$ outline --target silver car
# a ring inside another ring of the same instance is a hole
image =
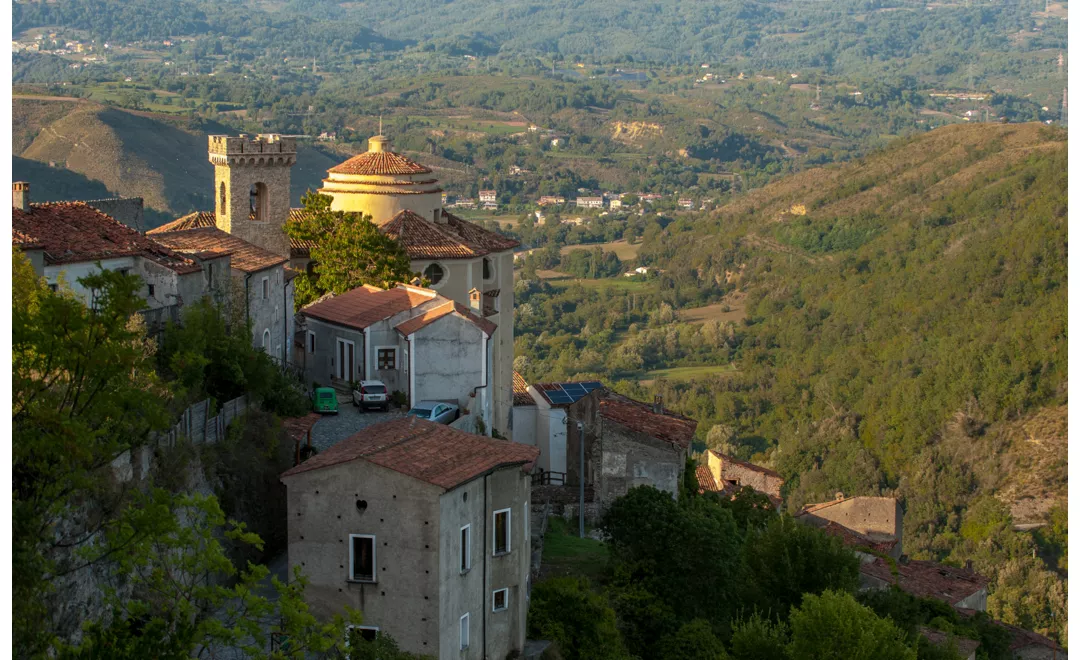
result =
[[[408,411],[407,415],[422,418],[436,423],[449,424],[459,418],[459,406],[455,404],[436,401],[421,401],[416,404]]]

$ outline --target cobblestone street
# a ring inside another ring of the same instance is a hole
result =
[[[312,444],[321,452],[368,426],[402,417],[405,413],[393,408],[388,412],[372,411],[361,413],[353,404],[342,400],[339,404],[339,413],[335,415],[324,415],[315,425],[312,429]]]

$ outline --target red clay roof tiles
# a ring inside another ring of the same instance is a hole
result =
[[[872,538],[833,521],[829,521],[820,529],[828,534],[840,538],[846,546],[853,548],[866,547],[878,552],[890,554],[899,541],[898,537],[885,540],[876,540]]]
[[[733,464],[749,470],[782,480],[781,475],[775,471],[755,464],[737,459],[729,455],[719,453],[713,450],[705,450],[711,452],[718,457],[724,462]]]
[[[197,253],[209,251],[226,251],[232,253],[231,267],[248,273],[256,272],[289,262],[287,258],[278,255],[214,227],[202,227],[179,231],[155,233],[151,236],[153,240],[176,251]]]
[[[13,244],[26,244],[29,239],[36,248],[44,249],[46,261],[50,265],[92,261],[127,256],[140,256],[180,274],[200,271],[201,267],[191,259],[158,244],[109,216],[82,202],[56,202],[40,204],[32,204],[28,213],[15,207],[12,212]]]
[[[512,380],[513,396],[513,405],[531,406],[535,406],[536,402],[532,397],[528,390],[528,384],[522,376],[516,371],[514,371]]]
[[[427,173],[431,174],[432,170],[397,153],[386,151],[367,151],[359,154],[336,166],[329,169],[330,173],[353,175],[403,175]]]
[[[609,391],[601,395],[599,403],[599,412],[602,417],[631,429],[688,449],[697,426],[696,421],[668,410],[658,413],[654,412],[652,406]]]
[[[695,470],[700,492],[720,492],[721,490],[712,474],[706,465],[698,465]]]
[[[447,222],[447,226],[465,241],[488,251],[493,252],[508,250],[518,247],[520,243],[513,239],[488,230],[473,223],[468,222],[444,210],[441,212]]]
[[[434,291],[417,287],[400,286],[387,290],[369,285],[365,285],[342,294],[322,299],[303,308],[300,313],[307,317],[361,330],[377,322],[436,299],[437,295]]]
[[[282,474],[283,478],[360,459],[448,490],[452,489],[497,468],[519,466],[529,472],[539,454],[539,449],[532,446],[484,437],[413,417],[406,417],[368,427],[354,435]]]
[[[497,326],[492,322],[476,315],[463,305],[449,300],[445,303],[405,321],[395,327],[398,332],[406,337],[440,319],[455,312],[473,324],[488,336],[492,336]]]
[[[953,606],[988,586],[988,579],[972,571],[929,561],[911,560],[905,563],[897,562],[896,567],[899,575],[893,576],[889,563],[880,557],[875,560],[861,565],[860,572],[888,583],[895,583],[904,591],[917,597],[938,599]]]

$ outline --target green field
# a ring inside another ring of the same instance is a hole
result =
[[[607,252],[614,252],[617,257],[622,261],[626,261],[635,259],[642,246],[641,242],[634,244],[629,244],[624,238],[613,242],[570,245],[565,246],[560,249],[560,253],[564,255],[576,250],[591,250],[598,247]]]

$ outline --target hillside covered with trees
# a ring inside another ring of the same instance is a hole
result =
[[[990,612],[1034,629],[1063,631],[1064,583],[1055,571],[1061,549],[1045,537],[1012,532],[1013,514],[1028,522],[1044,521],[1064,506],[1066,373],[1066,144],[1064,131],[1026,124],[949,127],[897,144],[855,163],[803,172],[753,192],[710,215],[650,226],[638,260],[665,271],[656,279],[632,284],[600,280],[567,285],[527,279],[518,283],[516,365],[530,381],[604,377],[638,399],[661,393],[668,405],[700,420],[700,440],[776,468],[785,476],[788,506],[830,499],[838,490],[850,495],[895,494],[905,501],[904,548],[912,557],[974,562],[993,579]],[[742,320],[686,320],[704,303],[739,300],[746,306]],[[657,367],[725,368],[682,381],[643,377]]]

